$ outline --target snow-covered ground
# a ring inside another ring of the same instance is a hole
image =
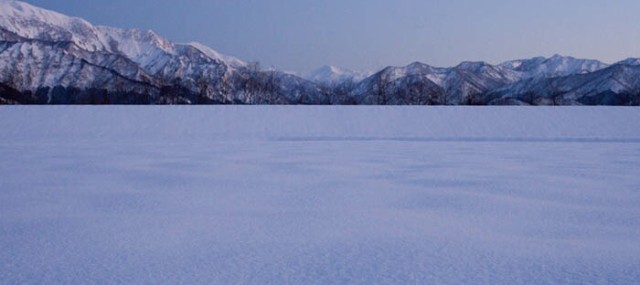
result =
[[[637,108],[559,108],[289,107],[0,107],[0,284],[638,284],[640,277],[640,115]]]

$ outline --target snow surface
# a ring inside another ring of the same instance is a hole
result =
[[[639,284],[640,276],[640,115],[636,108],[554,108],[504,107],[500,108],[348,107],[177,107],[0,107],[0,284],[482,284]]]

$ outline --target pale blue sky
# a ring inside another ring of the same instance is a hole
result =
[[[389,65],[405,65],[415,60],[438,66],[452,66],[464,60],[482,60],[495,64],[510,59],[559,54],[599,59],[609,63],[629,57],[640,57],[640,0],[540,0],[532,1],[504,0],[326,0],[322,1],[302,0],[39,0],[26,0],[32,4],[87,19],[95,24],[152,29],[168,39],[180,42],[199,41],[221,52],[247,60],[258,60],[265,66],[274,66],[283,70],[305,71],[327,64],[356,69],[374,69]]]

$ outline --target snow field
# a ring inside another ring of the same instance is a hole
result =
[[[1,284],[177,284],[637,284],[640,279],[640,165],[639,114],[635,108],[447,108],[319,107],[1,107],[0,112],[0,277]]]

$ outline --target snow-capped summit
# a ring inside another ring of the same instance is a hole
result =
[[[544,105],[572,105],[576,104],[599,105],[640,105],[640,66],[616,64],[609,67],[589,73],[569,75],[571,76],[531,78],[506,85],[487,94],[485,99],[488,103],[497,104],[515,100],[529,104]]]
[[[229,85],[237,70],[244,68],[247,64],[236,58],[223,55],[212,49],[196,43],[184,44],[174,43],[149,30],[124,29],[102,26],[95,26],[84,20],[33,6],[19,1],[4,0],[0,2],[0,44],[4,45],[0,56],[0,82],[18,90],[34,92],[41,90],[51,93],[54,87],[71,88],[79,88],[83,90],[104,90],[150,94],[158,94],[164,92],[179,92],[166,87],[173,86],[180,92],[208,97],[218,96],[219,90],[230,90],[225,84]],[[53,100],[50,93],[46,102]]]
[[[101,33],[93,26],[88,22],[82,19],[68,16],[52,11],[36,7],[23,2],[8,0],[2,0],[0,3],[0,28],[24,38],[51,41],[68,41],[73,42],[86,50],[93,51],[106,49],[107,47],[101,40]]]
[[[95,26],[83,19],[64,15],[59,13],[36,7],[20,1],[3,0],[0,4],[0,26],[4,29],[26,39],[60,42],[71,42],[84,50],[93,52],[100,51],[125,54],[133,59],[148,51],[152,46],[168,53],[175,53],[172,43],[160,37],[152,31],[146,31],[134,29],[120,29],[107,27]]]
[[[640,58],[628,58],[626,59],[621,61],[616,63],[616,64],[631,65],[640,65]]]
[[[285,73],[250,69],[245,62],[234,57],[224,55],[210,48],[195,42],[183,44],[174,43],[149,30],[123,29],[94,25],[82,19],[68,16],[17,1],[0,0],[0,91],[10,95],[0,94],[0,103],[15,102],[46,103],[128,103],[145,104],[152,103],[315,103],[327,101],[315,85],[300,78]],[[19,93],[32,94],[23,98],[16,97]]]
[[[596,71],[608,67],[608,65],[597,60],[579,59],[573,57],[557,55],[557,54],[549,58],[541,57],[536,57],[529,59],[525,59],[508,61],[499,65],[499,66],[513,70],[519,73],[523,79],[529,78],[550,77],[565,76],[575,74],[582,74]]]
[[[405,94],[400,102],[411,102],[411,100],[418,100],[418,102],[427,102],[431,104],[465,104],[471,101],[471,97],[494,89],[519,79],[518,75],[512,70],[498,66],[494,66],[484,62],[464,62],[454,67],[448,68],[435,67],[419,62],[415,62],[403,67],[388,67],[361,82],[354,91],[354,96],[367,103],[381,102],[379,96],[386,97],[385,93]],[[395,104],[399,102],[382,97],[383,102]],[[382,93],[379,86],[388,86]]]
[[[371,73],[363,72],[359,72],[347,69],[337,67],[329,65],[326,65],[304,75],[304,78],[313,82],[328,84],[338,84],[350,80],[357,82],[367,77]]]
[[[123,29],[101,26],[95,26],[81,18],[71,17],[55,12],[33,6],[24,2],[8,0],[1,0],[0,5],[0,27],[11,33],[26,39],[59,42],[71,42],[87,52],[104,52],[121,54],[145,67],[158,70],[158,61],[165,61],[162,56],[183,56],[181,45],[173,43],[161,37],[151,30]],[[188,44],[214,60],[218,60],[234,67],[244,66],[244,62],[232,57],[225,56],[203,45],[195,43]]]

